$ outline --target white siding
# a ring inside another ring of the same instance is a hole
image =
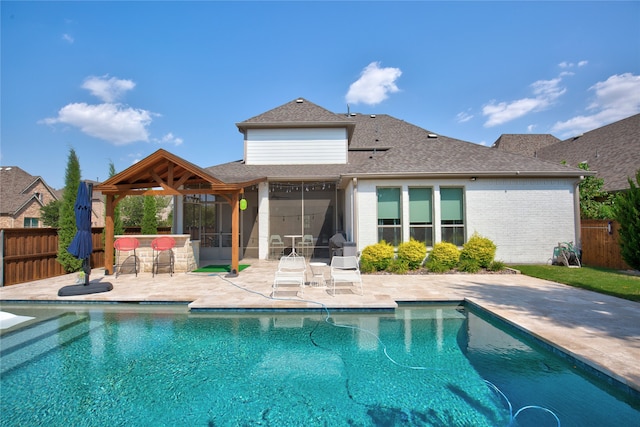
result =
[[[550,260],[554,247],[559,242],[577,240],[575,219],[574,182],[569,179],[485,179],[475,181],[461,180],[436,181],[432,180],[404,180],[358,181],[357,201],[358,225],[358,250],[377,242],[377,205],[376,186],[392,186],[401,187],[403,192],[403,236],[408,236],[408,225],[405,213],[408,209],[406,193],[411,186],[428,186],[434,188],[434,238],[437,243],[440,238],[439,186],[459,186],[465,188],[465,227],[467,239],[476,231],[482,235],[491,239],[497,246],[496,259],[509,263],[544,263]]]
[[[347,136],[346,129],[337,128],[323,129],[248,129],[245,144],[245,162],[252,165],[281,164],[347,164]]]

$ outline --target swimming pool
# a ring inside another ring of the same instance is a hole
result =
[[[325,312],[190,313],[185,306],[75,305],[44,304],[39,306],[2,306],[4,311],[37,317],[17,330],[10,330],[0,337],[1,425],[14,425],[241,426],[263,425],[280,426],[508,426],[512,415],[524,408],[516,418],[514,426],[572,426],[640,425],[640,402],[505,327],[483,313],[463,306],[404,306],[393,312],[360,313],[332,312],[328,320]]]

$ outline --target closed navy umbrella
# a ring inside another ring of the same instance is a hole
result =
[[[92,200],[92,184],[81,182],[79,186],[75,204],[74,206],[75,212],[77,231],[75,236],[68,248],[68,252],[76,258],[83,260],[83,269],[85,273],[85,285],[89,285],[89,275],[91,270],[90,263],[90,257],[93,252],[91,226]]]

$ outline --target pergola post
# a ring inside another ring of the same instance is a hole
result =
[[[240,234],[239,227],[239,192],[235,192],[231,195],[231,199],[230,203],[232,212],[232,248],[231,271],[232,274],[238,274],[239,268],[239,238]]]
[[[111,194],[106,194],[106,207],[105,230],[105,274],[109,275],[113,274],[114,256],[114,223],[115,201],[115,196]]]

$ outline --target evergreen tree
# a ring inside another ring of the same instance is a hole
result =
[[[157,216],[156,200],[154,196],[144,196],[144,208],[141,229],[141,234],[145,234],[152,235],[157,234],[157,229],[158,225]]]
[[[121,202],[114,209],[113,219],[114,229],[114,235],[124,235],[124,227],[123,222],[121,216]],[[111,160],[109,166],[109,178],[110,178],[116,175],[116,172],[114,164]],[[118,197],[123,197],[122,195]]]
[[[140,196],[128,196],[120,202],[119,206],[121,209],[122,220],[124,227],[140,227],[142,223],[143,213],[144,209],[143,204],[144,197]]]
[[[604,180],[595,176],[586,176],[579,186],[581,219],[608,219],[612,218],[613,212],[612,213],[613,196],[601,188],[604,186]],[[581,163],[578,168],[589,171],[589,167],[587,163]]]
[[[81,175],[79,161],[74,149],[70,148],[67,165],[65,173],[65,185],[61,202],[58,229],[58,243],[57,260],[63,267],[67,273],[79,271],[82,265],[82,260],[77,259],[67,251],[68,246],[70,245],[77,231],[75,217],[75,212],[74,208]]]
[[[640,270],[640,168],[636,173],[636,181],[637,185],[629,178],[628,180],[630,187],[626,192],[622,192],[617,195],[614,206],[614,217],[620,225],[620,244],[622,257],[629,266],[634,269]]]
[[[40,217],[42,221],[44,226],[48,227],[57,228],[58,226],[60,213],[61,201],[59,200],[53,200],[40,208]]]

